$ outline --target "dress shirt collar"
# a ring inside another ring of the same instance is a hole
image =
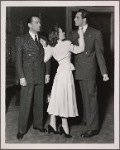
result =
[[[36,34],[32,33],[29,29],[29,33],[30,35],[33,39],[35,42],[35,34],[37,37],[37,41],[38,39],[38,34]]]
[[[85,33],[88,27],[88,24],[86,24],[82,27],[80,28],[83,28],[83,32]]]

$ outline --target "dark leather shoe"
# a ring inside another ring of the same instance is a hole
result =
[[[17,139],[21,140],[23,137],[25,135],[18,132],[17,135]]]
[[[52,133],[51,132],[55,134],[59,134],[59,132],[54,130],[54,128],[50,125],[48,125],[48,134]]]
[[[41,132],[46,132],[48,131],[44,128],[39,129],[41,128],[37,128],[33,127],[33,129],[38,130]]]
[[[98,134],[99,132],[99,130],[89,130],[84,133],[82,134],[81,135],[82,138],[87,138],[92,137]]]
[[[66,133],[61,125],[60,130],[60,135],[64,134],[66,138],[72,138],[72,136],[71,135]]]

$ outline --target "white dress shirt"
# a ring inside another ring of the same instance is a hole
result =
[[[29,29],[29,33],[30,35],[33,39],[35,42],[35,34],[36,36],[38,41],[38,34],[36,34],[32,33]]]
[[[82,27],[78,27],[81,28],[82,28],[83,32],[84,33],[85,33],[88,27],[88,24],[87,24]]]

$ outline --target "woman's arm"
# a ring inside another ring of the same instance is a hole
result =
[[[43,39],[41,37],[40,42],[42,45],[44,49],[45,54],[44,57],[44,62],[46,63],[52,56],[52,46],[51,48],[48,44],[47,46],[47,42]]]
[[[52,56],[52,50],[50,46],[49,45],[46,47],[44,47],[44,53],[45,51],[44,59],[45,64]]]
[[[79,45],[78,46],[76,45],[71,44],[71,50],[70,48],[71,52],[74,52],[72,53],[77,54],[83,52],[85,48],[85,44],[83,31],[80,29],[79,28],[78,35],[79,33],[78,43]]]

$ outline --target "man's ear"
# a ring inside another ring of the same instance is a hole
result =
[[[87,20],[85,17],[84,19],[85,23]]]
[[[31,23],[28,23],[28,27],[31,28]]]

